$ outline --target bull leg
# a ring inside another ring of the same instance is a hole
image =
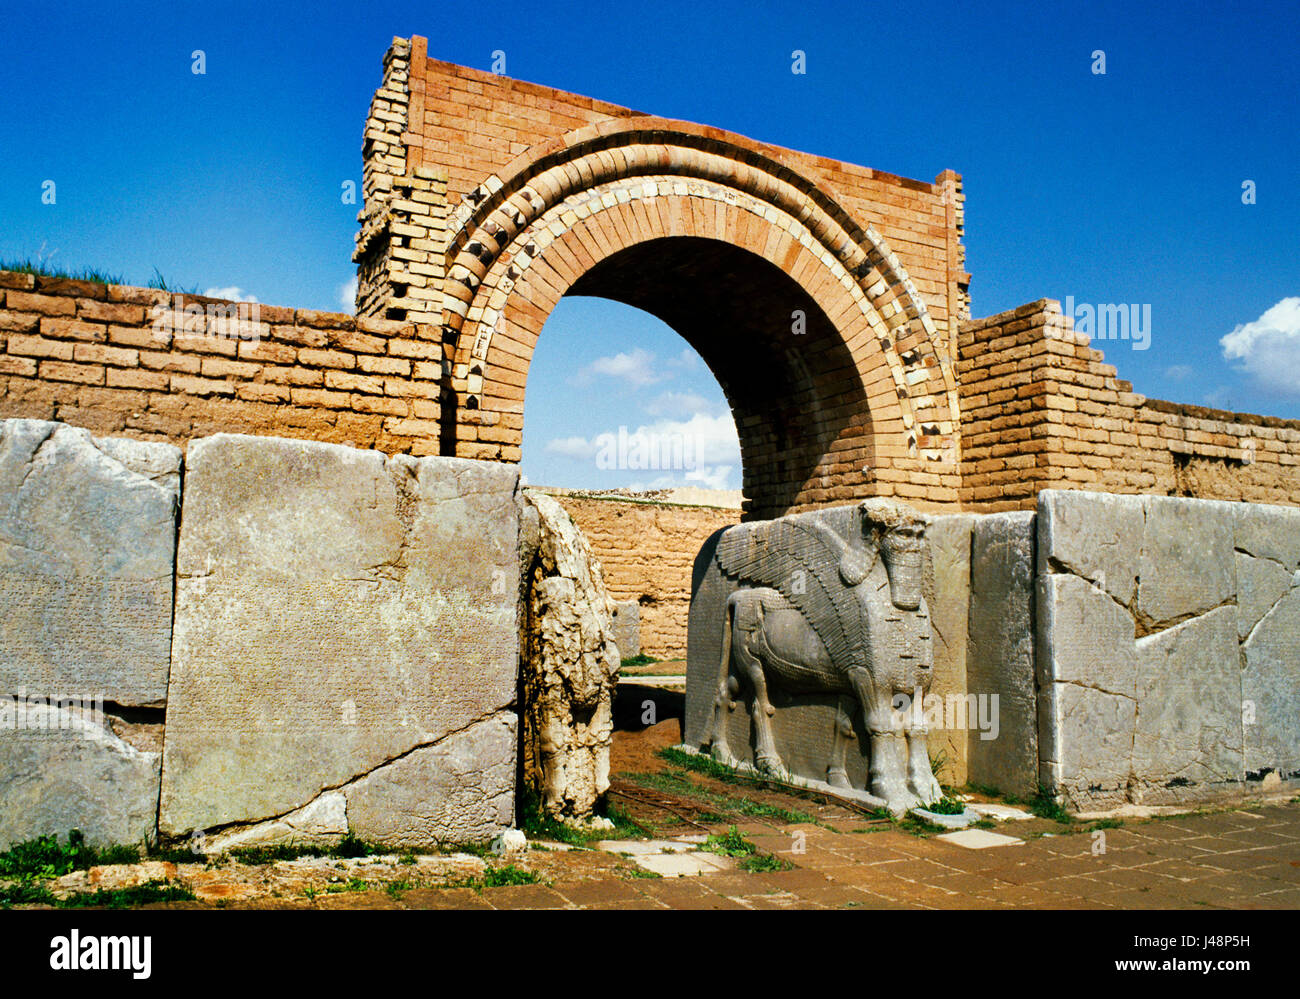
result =
[[[727,730],[730,713],[736,706],[736,697],[739,691],[736,678],[728,673],[722,676],[715,698],[713,717],[710,735],[710,755],[719,762],[727,766],[738,766],[740,761],[731,753],[728,743]]]
[[[827,782],[833,787],[852,788],[847,774],[846,761],[848,742],[855,737],[852,725],[852,711],[854,703],[850,697],[844,696],[838,698],[835,722],[833,728],[833,737],[830,764],[828,768]]]
[[[734,651],[740,667],[752,685],[754,693],[751,710],[755,733],[756,766],[759,771],[780,778],[788,776],[775,746],[771,717],[776,712],[769,699],[763,662],[749,650],[744,642],[738,642]]]
[[[886,801],[890,810],[896,814],[901,814],[921,803],[907,787],[901,743],[902,737],[894,720],[889,690],[877,683],[866,668],[856,667],[848,670],[848,677],[863,707],[867,729],[870,739],[870,791]]]
[[[928,728],[923,717],[924,699],[925,693],[918,688],[920,703],[914,704],[914,709],[906,713],[903,726],[908,748],[908,787],[925,805],[934,804],[943,798],[942,789],[934,775],[928,753]]]

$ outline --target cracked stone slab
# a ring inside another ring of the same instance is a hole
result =
[[[173,666],[164,751],[160,828],[169,835],[276,820],[306,806],[324,791],[349,786],[349,819],[372,815],[385,797],[413,810],[402,817],[407,829],[437,828],[451,785],[436,782],[440,767],[465,777],[475,747],[483,751],[481,782],[471,784],[457,807],[478,801],[476,815],[495,814],[506,794],[513,795],[513,750],[506,768],[495,741],[461,737],[475,726],[513,724],[518,648],[518,468],[454,458],[414,458],[315,442],[223,434],[190,443],[180,533]]]
[[[1137,716],[1136,686],[1137,674],[1133,619],[1111,596],[1076,575],[1054,574],[1040,578],[1038,586],[1037,648],[1040,694],[1040,773],[1047,788],[1063,793],[1074,807],[1122,802],[1126,795]]]
[[[348,825],[363,839],[399,846],[412,846],[438,842],[485,842],[513,823],[517,733],[516,715],[504,712],[428,747],[423,747],[370,773],[345,790]]]
[[[1272,559],[1250,555],[1236,550],[1234,557],[1237,592],[1237,628],[1239,640],[1244,641],[1263,618],[1296,583],[1298,574],[1293,573]]]
[[[1244,666],[1241,676],[1243,705],[1250,723],[1245,725],[1244,770],[1254,775],[1268,769],[1285,777],[1300,774],[1300,587],[1300,582],[1292,587],[1262,619],[1241,647]]]
[[[156,817],[159,789],[161,753],[143,751],[117,737],[99,715],[81,709],[33,704],[25,704],[21,727],[5,714],[13,700],[0,700],[0,849],[44,835],[66,836],[71,828],[80,829],[91,845],[127,844],[156,839]]]
[[[974,524],[971,546],[969,637],[967,659],[967,691],[978,698],[997,699],[998,729],[986,733],[971,731],[968,744],[968,779],[1010,794],[1034,796],[1039,784],[1038,702],[1034,655],[1035,515],[1032,511],[987,515]]]
[[[1147,517],[1140,550],[1138,610],[1155,622],[1169,622],[1186,615],[1200,614],[1226,603],[1235,592],[1233,554],[1234,524],[1230,504],[1173,497],[1150,496],[1128,500],[1141,503]]]
[[[1203,792],[1202,785],[1239,782],[1243,776],[1241,686],[1241,673],[1237,652],[1235,608],[1228,605],[1136,641],[1138,711],[1132,763],[1135,780],[1140,786],[1130,790],[1132,801],[1153,804],[1172,803]]]
[[[1268,559],[1291,571],[1300,570],[1300,509],[1259,504],[1230,504],[1234,517],[1234,548],[1260,559]]]
[[[637,854],[630,857],[639,867],[665,877],[688,877],[712,874],[736,869],[736,861],[732,858],[706,852]]]
[[[1038,576],[1051,571],[1068,571],[1096,584],[1122,605],[1128,606],[1136,592],[1140,553],[1145,521],[1141,498],[1082,491],[1045,490],[1038,495]]]
[[[88,431],[54,421],[0,420],[0,607],[0,693],[46,696],[88,695],[128,706],[161,705],[167,696],[172,614],[172,581],[182,452],[171,445],[92,437]]]

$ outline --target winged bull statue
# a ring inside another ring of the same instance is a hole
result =
[[[739,764],[727,743],[728,714],[737,708],[743,687],[748,692],[758,770],[788,777],[773,735],[770,684],[790,693],[840,694],[826,781],[837,788],[866,791],[896,813],[938,801],[943,795],[931,767],[921,711],[896,710],[896,695],[924,696],[931,686],[933,657],[929,615],[922,593],[926,517],[884,498],[860,502],[855,511],[853,536],[848,540],[813,518],[788,518],[732,528],[720,537],[715,556],[721,572],[742,584],[727,600],[723,628],[723,651],[709,737],[712,757],[730,766]],[[845,764],[856,709],[861,711],[869,741],[869,788],[851,789]]]

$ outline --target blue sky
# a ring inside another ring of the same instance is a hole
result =
[[[718,125],[756,138],[927,180],[946,167],[965,175],[968,262],[976,317],[1045,297],[1151,306],[1150,345],[1095,341],[1137,390],[1156,397],[1300,418],[1300,4],[1189,4],[1140,11],[1127,4],[697,4],[664,2],[609,5],[397,3],[350,6],[326,4],[24,5],[6,10],[0,57],[0,259],[44,254],[60,266],[97,266],[143,284],[157,266],[170,281],[201,289],[237,289],[266,303],[337,309],[348,278],[356,208],[339,199],[343,181],[360,181],[360,129],[392,35],[425,34],[435,57],[487,69],[495,49],[506,52],[508,74],[660,114]],[[524,469],[532,481],[571,485],[650,485],[663,476],[596,468],[591,448],[600,433],[642,426],[698,434],[703,461],[691,481],[737,487],[740,468],[727,462],[725,406],[708,370],[681,355],[686,344],[656,321],[609,303],[565,300],[547,327],[530,373]],[[790,73],[794,49],[806,52],[807,74]],[[42,183],[56,181],[56,204],[41,204]],[[191,73],[193,50],[206,53],[206,74]],[[1257,202],[1243,205],[1242,184],[1254,181]],[[1106,74],[1092,72],[1097,49],[1105,51]]]

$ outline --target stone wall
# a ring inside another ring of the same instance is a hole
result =
[[[934,633],[933,695],[944,725],[931,724],[930,752],[946,754],[943,782],[958,786],[967,782],[1028,798],[1044,789],[1074,811],[1099,811],[1125,805],[1195,804],[1300,783],[1300,510],[1260,504],[1048,490],[1039,494],[1035,511],[932,517],[925,593]],[[722,605],[736,585],[714,565],[715,535],[703,545],[695,566],[686,725],[688,741],[704,741],[716,691]],[[749,735],[746,712],[738,710],[732,747],[746,745]],[[826,703],[812,723],[828,734],[834,713]]]
[[[224,431],[342,443],[394,453],[437,454],[441,347],[436,326],[228,301],[148,289],[0,272],[0,416],[63,421],[95,432],[177,444]]]
[[[586,537],[589,546],[602,567],[605,584],[615,602],[632,601],[639,605],[639,644],[641,653],[664,659],[686,658],[692,563],[706,538],[719,528],[740,522],[740,510],[572,495],[557,491],[554,495]]]
[[[207,848],[356,835],[393,844],[481,841],[514,822],[516,765],[519,559],[518,471],[509,466],[454,458],[394,456],[334,444],[242,435],[217,435],[190,442],[182,468],[181,451],[166,444],[99,438],[61,423],[0,420],[0,669],[0,845],[79,827],[96,844],[205,835]]]
[[[1034,508],[1036,494],[1045,489],[1079,489],[1128,494],[1158,494],[1275,504],[1300,505],[1300,422],[1151,400],[1132,391],[1132,384],[1116,378],[1116,369],[1071,326],[1054,301],[1044,300],[985,319],[965,323],[961,326],[959,371],[963,435],[961,503],[964,509],[987,511]]]

